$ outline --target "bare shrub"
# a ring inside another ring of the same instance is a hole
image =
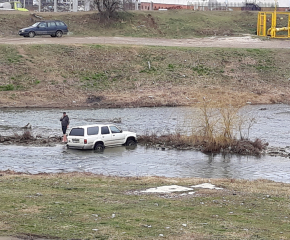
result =
[[[252,144],[253,146],[261,151],[261,150],[265,150],[268,145],[268,143],[263,141],[262,140],[257,138],[257,140],[256,138],[254,142],[252,142]]]
[[[146,134],[138,139],[140,143],[145,143],[150,145],[159,144],[166,146],[172,146],[179,149],[195,149],[200,150],[203,152],[218,153],[223,152],[227,153],[228,152],[246,155],[246,154],[257,155],[261,154],[268,144],[259,139],[252,141],[248,139],[251,128],[255,122],[255,118],[240,114],[241,105],[232,106],[231,104],[219,102],[219,103],[204,99],[200,104],[199,113],[195,112],[193,116],[184,123],[188,125],[190,133],[186,135],[179,132],[164,135],[152,134]]]

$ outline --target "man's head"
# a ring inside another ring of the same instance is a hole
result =
[[[63,116],[66,116],[66,112],[63,112]]]

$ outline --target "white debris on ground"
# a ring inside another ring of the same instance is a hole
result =
[[[183,193],[179,196],[192,195],[196,192],[191,191],[195,188],[213,189],[220,190],[224,188],[222,188],[216,187],[216,186],[210,183],[201,183],[203,184],[196,185],[189,187],[185,187],[177,185],[162,186],[154,188],[150,188],[140,192],[145,193],[164,193],[183,192],[189,192],[187,193]]]
[[[202,184],[191,186],[193,188],[200,188],[209,189],[213,189],[220,190],[224,188],[222,188],[216,187],[216,186],[210,183],[202,183]]]
[[[163,186],[154,188],[150,188],[144,191],[140,191],[142,192],[147,193],[165,193],[180,192],[191,191],[194,189],[190,188],[176,185],[172,185],[168,186]]]

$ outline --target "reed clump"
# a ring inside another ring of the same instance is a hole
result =
[[[233,105],[221,102],[218,103],[204,98],[201,102],[197,113],[193,115],[188,115],[184,122],[186,131],[159,135],[155,133],[151,134],[146,134],[138,138],[139,143],[149,146],[155,146],[163,148],[169,147],[184,150],[194,149],[207,153],[234,153],[246,155],[261,155],[266,149],[269,144],[259,139],[251,140],[249,137],[251,128],[255,122],[254,118],[242,113],[241,112],[242,105]]]

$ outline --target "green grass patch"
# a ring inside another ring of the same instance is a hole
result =
[[[13,46],[5,45],[1,45],[0,48],[0,56],[1,60],[0,60],[3,64],[4,63],[8,64],[7,63],[11,65],[12,64],[19,63],[23,60],[23,56],[19,54],[17,49]]]
[[[21,234],[42,236],[46,238],[79,239],[157,239],[161,233],[167,239],[190,239],[194,236],[200,239],[253,239],[257,238],[266,239],[289,238],[289,185],[267,181],[246,181],[212,180],[212,183],[224,188],[224,190],[209,190],[195,189],[195,195],[181,195],[181,193],[165,194],[143,194],[139,191],[152,187],[174,184],[188,186],[204,182],[200,179],[133,178],[108,177],[79,174],[47,175],[32,176],[3,174],[0,178],[1,195],[0,216],[1,235],[17,235]]]
[[[13,84],[6,84],[8,85],[3,85],[1,86],[0,84],[0,91],[13,91],[15,87],[14,86]]]

